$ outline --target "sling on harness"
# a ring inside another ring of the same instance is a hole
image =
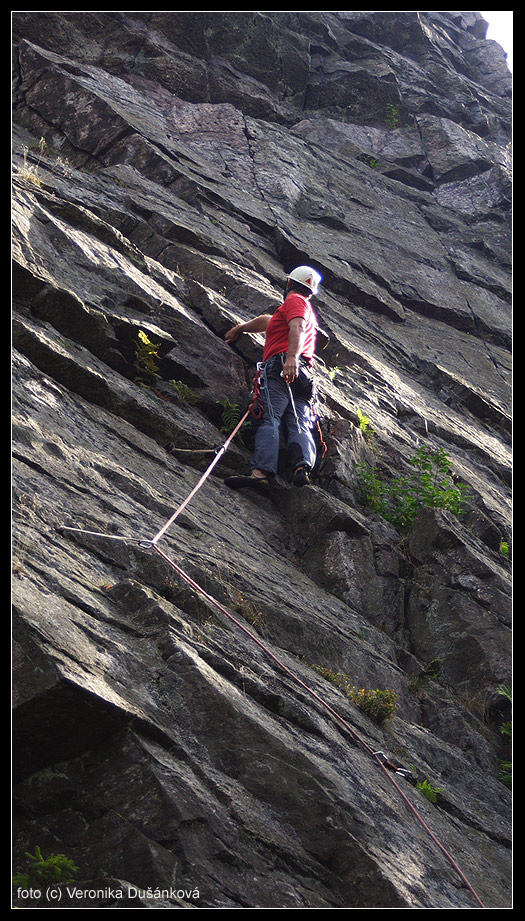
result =
[[[259,419],[262,417],[264,410],[260,394],[260,375],[262,367],[262,363],[260,361],[257,365],[257,370],[252,383],[252,399],[249,406],[249,412],[255,420]]]

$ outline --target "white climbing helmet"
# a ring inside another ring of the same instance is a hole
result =
[[[315,295],[322,280],[322,276],[314,269],[308,266],[298,266],[289,273],[287,277],[288,278],[301,284],[309,288]]]

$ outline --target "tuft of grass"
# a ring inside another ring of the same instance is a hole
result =
[[[359,689],[352,687],[349,695],[355,705],[374,721],[378,723],[382,723],[392,719],[395,711],[397,698],[397,693],[391,689],[379,690],[381,689],[372,690],[363,688]]]
[[[512,760],[503,759],[499,761],[499,780],[507,786],[512,788]],[[512,752],[512,719],[503,723],[500,727],[500,733],[510,752]],[[505,697],[512,705],[512,688],[507,686],[498,688],[498,694]]]
[[[259,631],[265,628],[265,614],[244,597],[243,593],[239,590],[236,600],[231,607],[238,613],[252,626]]]
[[[36,148],[38,154],[35,163],[29,163],[30,150],[35,148],[30,148],[26,145],[23,146],[23,166],[20,175],[25,179],[32,182],[40,187],[43,184],[39,174],[39,168],[41,160],[47,150],[47,145],[44,138],[41,137]]]
[[[389,720],[393,717],[396,707],[397,693],[390,689],[381,690],[375,689],[356,688],[349,677],[343,673],[339,673],[327,667],[314,664],[310,666],[326,680],[333,684],[338,688],[361,710],[370,718],[379,724]]]

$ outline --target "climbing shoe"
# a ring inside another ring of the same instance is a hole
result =
[[[294,472],[292,480],[294,486],[301,487],[310,484],[309,470],[306,466],[302,466],[297,468]]]
[[[231,488],[236,489],[248,488],[259,489],[264,488],[269,486],[269,479],[266,477],[258,477],[252,474],[248,475],[234,475],[226,477],[224,481],[225,485]]]

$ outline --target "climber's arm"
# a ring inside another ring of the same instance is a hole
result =
[[[232,344],[244,333],[256,333],[265,332],[269,323],[271,318],[271,314],[263,314],[247,322],[238,324],[230,329],[225,335],[225,341],[230,344]]]

